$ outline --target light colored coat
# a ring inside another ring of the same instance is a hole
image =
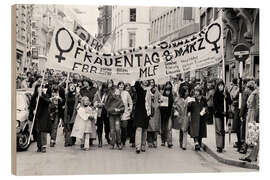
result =
[[[81,106],[77,111],[77,115],[75,121],[72,131],[71,135],[72,137],[76,137],[82,139],[85,132],[86,133],[95,133],[95,124],[94,126],[97,117],[97,113],[95,109],[90,107],[85,107]]]
[[[173,107],[175,113],[173,115],[173,128],[175,129],[179,129],[185,132],[187,132],[189,124],[189,119],[187,109],[188,105],[188,101],[182,98],[178,97],[179,98],[176,98],[174,102]]]
[[[121,120],[129,120],[131,118],[131,114],[133,107],[133,102],[131,97],[129,93],[130,92],[128,92],[124,90],[124,91],[121,92],[121,96],[123,103],[125,107],[124,112],[122,115]]]

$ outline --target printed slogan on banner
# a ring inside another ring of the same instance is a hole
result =
[[[88,77],[103,81],[111,79],[123,80],[127,82],[133,82],[139,79],[143,80],[152,79],[157,80],[161,78],[167,77],[217,64],[223,59],[223,34],[221,20],[219,19],[192,37],[181,41],[172,43],[164,41],[159,43],[157,46],[150,46],[140,47],[137,51],[131,50],[124,51],[120,54],[111,54],[101,53],[93,50],[89,43],[84,41],[70,30],[60,25],[56,27],[53,36],[47,63],[47,67],[81,74]]]

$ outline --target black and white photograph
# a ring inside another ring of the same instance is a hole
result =
[[[260,167],[260,50],[259,45],[260,33],[260,8],[218,7],[153,6],[122,5],[44,4],[16,4],[11,7],[12,15],[12,72],[13,92],[12,97],[15,104],[13,108],[12,126],[13,174],[20,176],[61,175],[132,174],[246,172],[258,172]]]

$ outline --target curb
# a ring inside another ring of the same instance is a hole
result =
[[[225,164],[239,167],[250,169],[254,169],[259,170],[259,166],[255,164],[252,164],[247,162],[234,160],[228,159],[223,158],[217,155],[217,153],[213,152],[206,144],[202,143],[203,144],[203,148],[205,152],[206,152],[215,159],[220,162]]]

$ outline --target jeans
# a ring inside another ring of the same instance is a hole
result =
[[[65,146],[69,146],[74,145],[76,141],[76,137],[71,137],[71,133],[73,128],[74,123],[69,123],[71,124],[65,123],[64,126],[64,132],[65,142]]]
[[[136,137],[135,139],[136,149],[139,149],[140,151],[140,149],[145,147],[146,143],[147,133],[147,129],[142,128],[138,127],[136,130]]]
[[[121,144],[121,136],[120,121],[120,116],[118,115],[111,115],[109,116],[110,128],[111,144],[111,145],[115,145],[115,143],[120,144]]]
[[[124,146],[127,138],[127,130],[128,120],[121,120],[121,124],[120,122],[121,128],[121,141]]]
[[[37,131],[37,147],[39,148],[43,147],[47,145],[47,133],[43,132]]]
[[[97,131],[98,137],[101,137],[102,139],[103,129],[103,125],[104,123],[105,133],[105,137],[108,138],[109,138],[110,130],[110,126],[109,117],[108,119],[107,115],[103,115],[102,113],[101,117],[98,117],[97,120],[96,125],[97,123]]]
[[[216,147],[219,148],[224,149],[225,143],[225,137],[224,122],[224,118],[221,118],[215,117],[215,127],[216,143]]]
[[[170,117],[168,120],[165,120],[161,121],[161,137],[162,143],[163,143],[167,142],[169,146],[170,145],[172,144],[172,121]]]

